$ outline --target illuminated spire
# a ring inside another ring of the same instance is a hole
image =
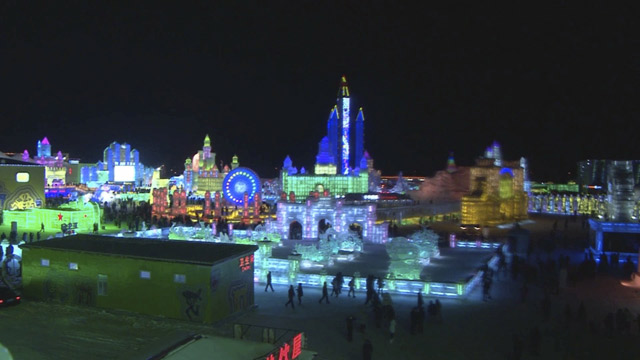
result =
[[[349,173],[351,156],[350,141],[350,129],[351,125],[350,110],[350,101],[348,85],[346,80],[346,76],[343,75],[341,79],[341,83],[338,95],[338,107],[341,114],[341,125],[340,138],[341,142],[339,154],[339,173],[346,175]]]
[[[209,135],[207,133],[204,140],[204,145],[205,147],[209,147],[211,146],[210,141]]]
[[[288,169],[292,167],[292,161],[289,155],[287,155],[283,163],[283,169]]]
[[[454,158],[454,153],[450,151],[447,163],[447,172],[452,173],[456,171],[457,169]]]
[[[232,158],[231,168],[234,169],[235,169],[240,166],[239,165],[238,156],[236,155],[235,154]]]
[[[333,163],[339,163],[340,135],[339,112],[336,104],[331,110],[329,118],[327,122],[328,134],[330,153],[333,159]]]
[[[355,137],[355,167],[359,167],[361,163],[361,160],[364,154],[364,117],[362,107],[360,107],[356,120],[355,127],[356,132]]]
[[[345,75],[344,74],[341,78],[341,82],[340,87],[338,94],[338,97],[350,97],[349,92],[347,80]]]
[[[49,141],[46,136],[45,136],[42,141],[42,144],[45,145],[50,145]]]

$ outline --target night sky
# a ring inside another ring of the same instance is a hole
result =
[[[312,169],[319,141],[326,133],[326,120],[335,102],[341,74],[348,77],[353,103],[365,110],[365,146],[384,174],[431,175],[445,167],[448,151],[454,151],[458,165],[470,165],[494,139],[502,144],[505,159],[528,158],[534,180],[563,181],[575,173],[576,161],[589,158],[640,159],[638,89],[640,74],[638,8],[606,1],[606,7],[581,8],[559,0],[552,7],[536,4],[530,8],[416,6],[394,1],[331,2],[321,1],[204,1],[198,5],[163,6],[164,2],[126,2],[127,9],[109,2],[50,1],[28,6],[19,1],[8,1],[0,10],[0,151],[13,152],[27,149],[34,155],[36,141],[47,135],[54,151],[61,150],[85,162],[96,162],[111,141],[126,142],[139,150],[144,165],[182,169],[184,160],[201,148],[204,135],[209,132],[217,157],[229,164],[233,154],[264,177],[273,177],[288,153],[296,166]]]

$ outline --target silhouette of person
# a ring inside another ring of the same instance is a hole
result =
[[[349,298],[352,294],[354,299],[355,297],[355,279],[356,278],[352,277],[348,284],[349,288],[348,295]]]
[[[265,292],[267,292],[267,289],[270,287],[273,293],[274,291],[272,284],[272,278],[271,271],[269,271],[267,275],[267,283],[265,288]]]
[[[319,301],[320,304],[324,298],[325,299],[327,304],[329,304],[330,303],[328,297],[329,297],[328,294],[327,282],[325,280],[322,291],[322,296]]]
[[[334,293],[337,298],[339,294],[338,290],[338,278],[336,277],[334,277],[332,281],[332,291],[331,296],[334,296]]]
[[[295,308],[293,300],[295,296],[295,291],[293,285],[290,285],[290,287],[288,291],[288,301],[289,302],[285,303],[285,307],[289,304],[291,304],[293,310]]]
[[[301,301],[303,294],[303,292],[302,283],[299,283],[297,289],[297,296],[299,305],[301,305]]]

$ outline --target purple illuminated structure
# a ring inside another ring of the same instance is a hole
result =
[[[329,156],[333,157],[336,165],[338,174],[348,175],[352,168],[358,168],[364,155],[364,117],[362,108],[360,108],[355,123],[355,145],[353,151],[351,147],[351,106],[350,95],[346,76],[342,76],[338,94],[337,105],[331,110],[327,124],[328,132],[328,140],[330,151]]]

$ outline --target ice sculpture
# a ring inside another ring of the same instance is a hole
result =
[[[396,237],[386,244],[386,249],[390,259],[388,279],[401,279],[412,280],[419,279],[422,268],[419,255],[420,253],[420,247],[406,238],[402,237]]]
[[[618,222],[628,222],[632,221],[633,213],[635,202],[633,170],[633,165],[632,161],[612,161],[609,171],[608,178],[608,213],[611,220]]]
[[[431,257],[436,257],[440,255],[440,252],[438,246],[439,235],[438,235],[433,231],[429,229],[424,229],[414,233],[410,236],[410,240],[418,247],[419,251],[419,256],[422,260],[422,262],[428,262]]]

